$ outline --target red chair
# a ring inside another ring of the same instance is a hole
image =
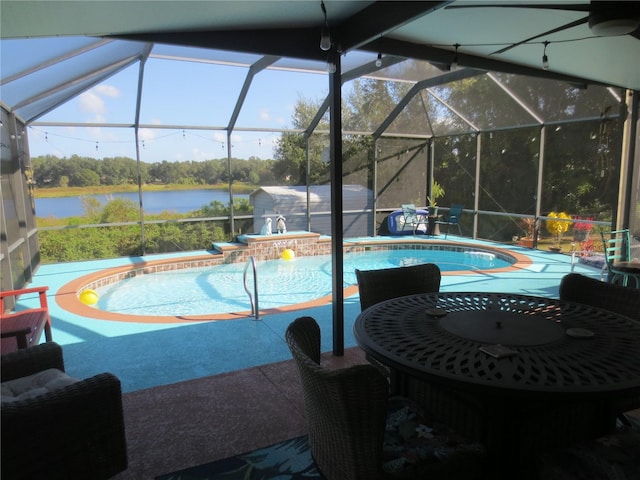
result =
[[[49,287],[44,286],[0,292],[0,348],[3,354],[38,344],[43,331],[47,342],[52,341],[51,325],[46,293]],[[17,302],[17,296],[32,293],[39,293],[40,307],[7,313],[5,309],[5,298],[10,297],[15,297]]]

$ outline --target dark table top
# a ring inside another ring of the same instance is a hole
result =
[[[623,261],[614,263],[614,268],[624,271],[628,271],[630,273],[640,273],[640,261]]]
[[[354,334],[360,346],[370,355],[382,362],[418,377],[480,389],[498,389],[503,392],[545,393],[640,393],[640,323],[614,313],[584,305],[545,298],[504,293],[442,293],[420,294],[389,300],[373,306],[361,313],[354,324]],[[507,356],[496,358],[482,351],[481,347],[493,347],[497,344],[508,347]]]

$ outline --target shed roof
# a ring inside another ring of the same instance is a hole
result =
[[[305,203],[307,199],[306,186],[266,186],[258,189],[250,194],[251,199],[262,192],[272,196],[275,207],[297,203]],[[360,185],[343,185],[342,191],[344,202],[361,201],[363,206],[366,206],[372,198],[372,191]],[[318,207],[325,206],[330,209],[331,191],[331,185],[313,185],[309,187],[309,199],[312,204]]]

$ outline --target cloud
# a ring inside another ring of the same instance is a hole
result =
[[[214,134],[213,132],[213,137],[214,141],[227,144],[226,143],[227,139],[226,133],[222,132],[215,132]]]
[[[73,138],[83,137],[81,139],[91,142],[113,142],[120,141],[123,139],[117,136],[116,132],[112,129],[90,126],[92,127],[82,128],[78,129],[74,127],[69,127],[65,129],[65,134]]]
[[[139,139],[142,141],[151,141],[155,139],[156,135],[155,130],[146,128],[141,128],[138,133]]]
[[[262,121],[274,123],[280,126],[286,125],[287,119],[281,116],[274,117],[268,109],[262,109],[259,113],[259,117]]]
[[[191,160],[196,161],[196,162],[205,161],[210,159],[215,158],[213,152],[209,152],[201,150],[201,149],[196,147],[192,149],[191,154],[192,152],[192,156]]]
[[[95,115],[94,122],[103,122],[106,120],[104,115],[109,112],[108,111],[104,98],[114,98],[120,96],[121,94],[120,90],[110,85],[102,84],[82,93],[79,97],[79,107],[81,112],[83,112]]]
[[[103,85],[99,85],[93,89],[97,94],[112,98],[119,97],[121,94],[120,90],[114,86],[102,84]]]
[[[79,102],[80,110],[83,112],[89,113],[97,115],[104,114],[106,111],[105,102],[92,90],[82,93],[79,97]]]

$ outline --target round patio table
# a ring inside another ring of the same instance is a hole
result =
[[[522,479],[531,474],[538,451],[556,448],[606,433],[614,427],[616,415],[628,409],[640,407],[640,323],[614,313],[585,305],[546,298],[505,293],[444,292],[401,297],[374,305],[359,315],[354,326],[354,337],[366,353],[391,368],[394,392],[412,397],[460,431],[486,443],[499,476],[505,478],[517,471]]]

